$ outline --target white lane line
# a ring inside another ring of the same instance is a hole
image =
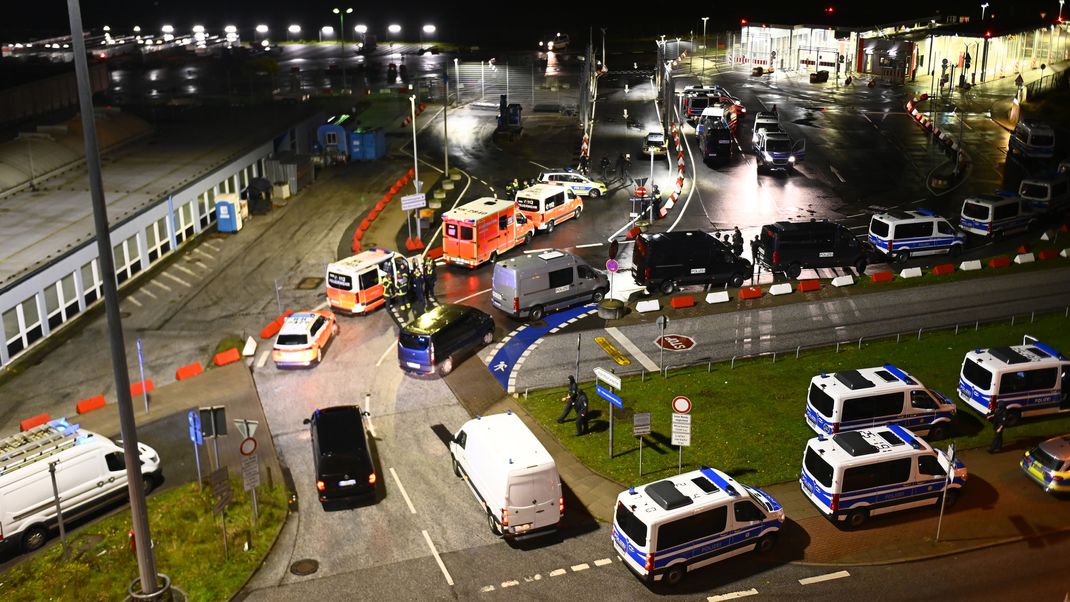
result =
[[[432,553],[448,584],[452,587],[454,583],[431,539],[427,531],[423,530],[422,532],[426,542]]]
[[[632,355],[649,371],[654,372],[659,371],[658,366],[629,339],[615,327],[609,327],[604,330],[612,337]]]
[[[840,183],[846,183],[846,181],[840,173],[834,166],[830,164],[830,169],[835,176],[842,182]]]
[[[585,248],[601,246],[605,243],[599,242],[595,242],[597,243],[590,243],[586,244],[576,245],[575,248]]]
[[[539,248],[541,249],[534,249],[524,250],[523,253],[526,254],[530,254],[541,253],[551,251],[554,249],[543,248]]]
[[[482,593],[486,593],[491,592],[495,590],[495,586],[491,585],[481,587],[480,592]]]
[[[501,588],[503,589],[516,586],[519,585],[519,581],[515,580],[510,580],[512,581],[506,581],[501,583]]]
[[[153,299],[158,299],[157,295],[153,293],[146,288],[144,288],[139,291]]]
[[[928,199],[927,198],[923,198],[912,202],[912,204],[919,204],[924,202]]]
[[[397,485],[409,509],[411,514],[417,514],[408,495],[398,476],[393,467],[392,466],[389,470]]]
[[[536,581],[540,581],[542,578],[541,574],[535,574],[534,576],[528,577],[524,577],[524,582],[526,583],[530,583]]]
[[[219,246],[211,241],[206,241],[203,245],[208,247],[215,251],[219,252]]]
[[[708,602],[719,602],[741,598],[756,595],[759,593],[757,589],[753,588],[749,590],[744,590],[713,596],[706,597]]]
[[[799,583],[802,585],[807,585],[821,582],[849,577],[850,573],[845,570],[836,572],[812,577],[799,579]]]
[[[206,271],[210,271],[211,268],[200,260],[198,259],[193,259],[189,262],[197,267]]]
[[[489,292],[491,291],[491,288],[489,288],[479,291],[470,295],[457,300],[452,303],[459,303]]]
[[[327,308],[329,304],[329,301],[324,301],[315,307],[314,310],[322,310]]]
[[[192,286],[185,281],[167,272],[161,272],[161,276],[162,275],[188,288]]]
[[[139,307],[142,307],[142,303],[136,299],[133,295],[131,295],[127,297],[129,301]]]
[[[199,248],[196,249],[194,249],[194,252],[202,255],[208,258],[209,259],[214,260],[215,258],[216,257],[206,252]]]
[[[554,570],[553,570],[549,573],[550,577],[554,577],[559,576],[566,574],[567,571],[564,569],[556,569]]]
[[[181,265],[176,264],[174,267],[190,276],[197,277],[197,274],[191,270]]]
[[[397,341],[395,341],[387,348],[381,356],[376,363],[376,367],[379,367],[386,358],[390,353],[397,345]]]
[[[166,291],[171,292],[173,289],[166,285],[154,280],[152,283],[153,284],[161,288]]]
[[[256,363],[256,367],[261,368],[265,365],[270,355],[270,350],[264,350],[261,354]]]
[[[589,564],[585,563],[581,563],[583,564],[574,565],[570,567],[573,572],[579,572],[590,568]]]
[[[598,567],[604,566],[612,563],[612,559],[610,558],[602,558],[604,559],[599,559],[594,561],[595,566]]]
[[[545,170],[549,170],[552,169],[548,167],[534,161],[529,161],[529,162]]]

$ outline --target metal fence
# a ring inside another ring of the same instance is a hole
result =
[[[1070,69],[1065,69],[1062,71],[1044,76],[1037,80],[1026,85],[1027,93],[1026,98],[1031,99],[1042,98],[1044,94],[1057,90],[1062,90],[1070,88]]]

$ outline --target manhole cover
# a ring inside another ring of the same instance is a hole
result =
[[[322,284],[324,280],[323,278],[315,277],[306,277],[299,282],[296,288],[299,290],[313,290],[319,288]]]
[[[290,568],[290,572],[299,576],[306,576],[315,573],[318,569],[318,561],[311,559],[302,559],[293,563]]]

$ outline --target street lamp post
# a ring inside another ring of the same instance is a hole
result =
[[[342,89],[343,91],[347,88],[345,63],[344,32],[344,16],[353,12],[352,8],[341,9],[336,7],[331,11],[335,14],[339,15],[340,22],[339,39],[339,44],[341,56],[342,76]]]
[[[700,72],[704,70],[705,65],[706,55],[708,54],[707,37],[706,33],[707,29],[707,22],[709,19],[709,17],[702,17],[701,19],[703,23],[703,57],[702,62],[700,66]]]
[[[460,80],[459,71],[459,59],[455,57],[454,59],[455,67],[455,91],[456,101],[459,106],[461,100],[459,89]]]
[[[299,34],[301,31],[300,25],[294,24],[290,24],[287,30],[287,41],[291,40],[293,35]]]
[[[422,27],[420,37],[421,45],[424,41],[424,34],[431,38],[436,31],[436,26],[432,24],[427,24]]]
[[[989,4],[990,3],[986,2],[981,4],[982,11],[981,16],[981,20],[983,24],[983,22],[986,9],[989,7]]]
[[[415,106],[416,96],[411,94],[409,98],[410,102],[413,139],[414,179],[413,180],[416,194],[421,193],[421,185],[418,174],[417,143],[417,139]],[[419,212],[417,210],[416,219],[416,225],[417,239],[421,241]]]

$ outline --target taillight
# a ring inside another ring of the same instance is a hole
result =
[[[831,503],[830,507],[833,512],[838,510],[840,494],[836,493],[837,494],[832,494]]]
[[[990,400],[988,406],[989,411],[994,411],[996,405],[995,400],[995,396],[993,395],[994,396],[990,396]]]
[[[645,568],[648,572],[653,570],[654,566],[654,554],[649,552],[646,556]]]
[[[565,510],[565,506],[563,497],[559,497],[559,513],[563,515]]]
[[[501,524],[503,527],[508,526],[509,522],[508,515],[508,509],[504,508],[501,511]]]
[[[368,483],[373,486],[376,482],[377,478],[376,474],[373,472],[369,474],[368,479]]]
[[[321,492],[325,490],[325,485],[324,481],[320,480],[317,480],[316,483],[317,490]]]
[[[778,249],[773,251],[772,263],[776,264],[779,263],[779,251]]]
[[[514,301],[513,306],[514,312],[518,312],[519,310],[519,301],[518,297],[514,297]]]
[[[645,268],[644,275],[645,280],[648,281],[650,280],[652,271],[650,266],[649,268],[649,266]]]
[[[1059,475],[1052,475],[1052,481],[1062,481],[1063,479],[1063,477]]]
[[[429,344],[430,364],[433,365],[435,364],[435,355],[433,342],[430,342]]]
[[[893,244],[892,240],[889,239],[887,243],[887,249],[888,251],[892,251],[893,249]]]
[[[838,433],[839,425],[839,423],[833,423],[832,426],[832,434],[834,434]]]

